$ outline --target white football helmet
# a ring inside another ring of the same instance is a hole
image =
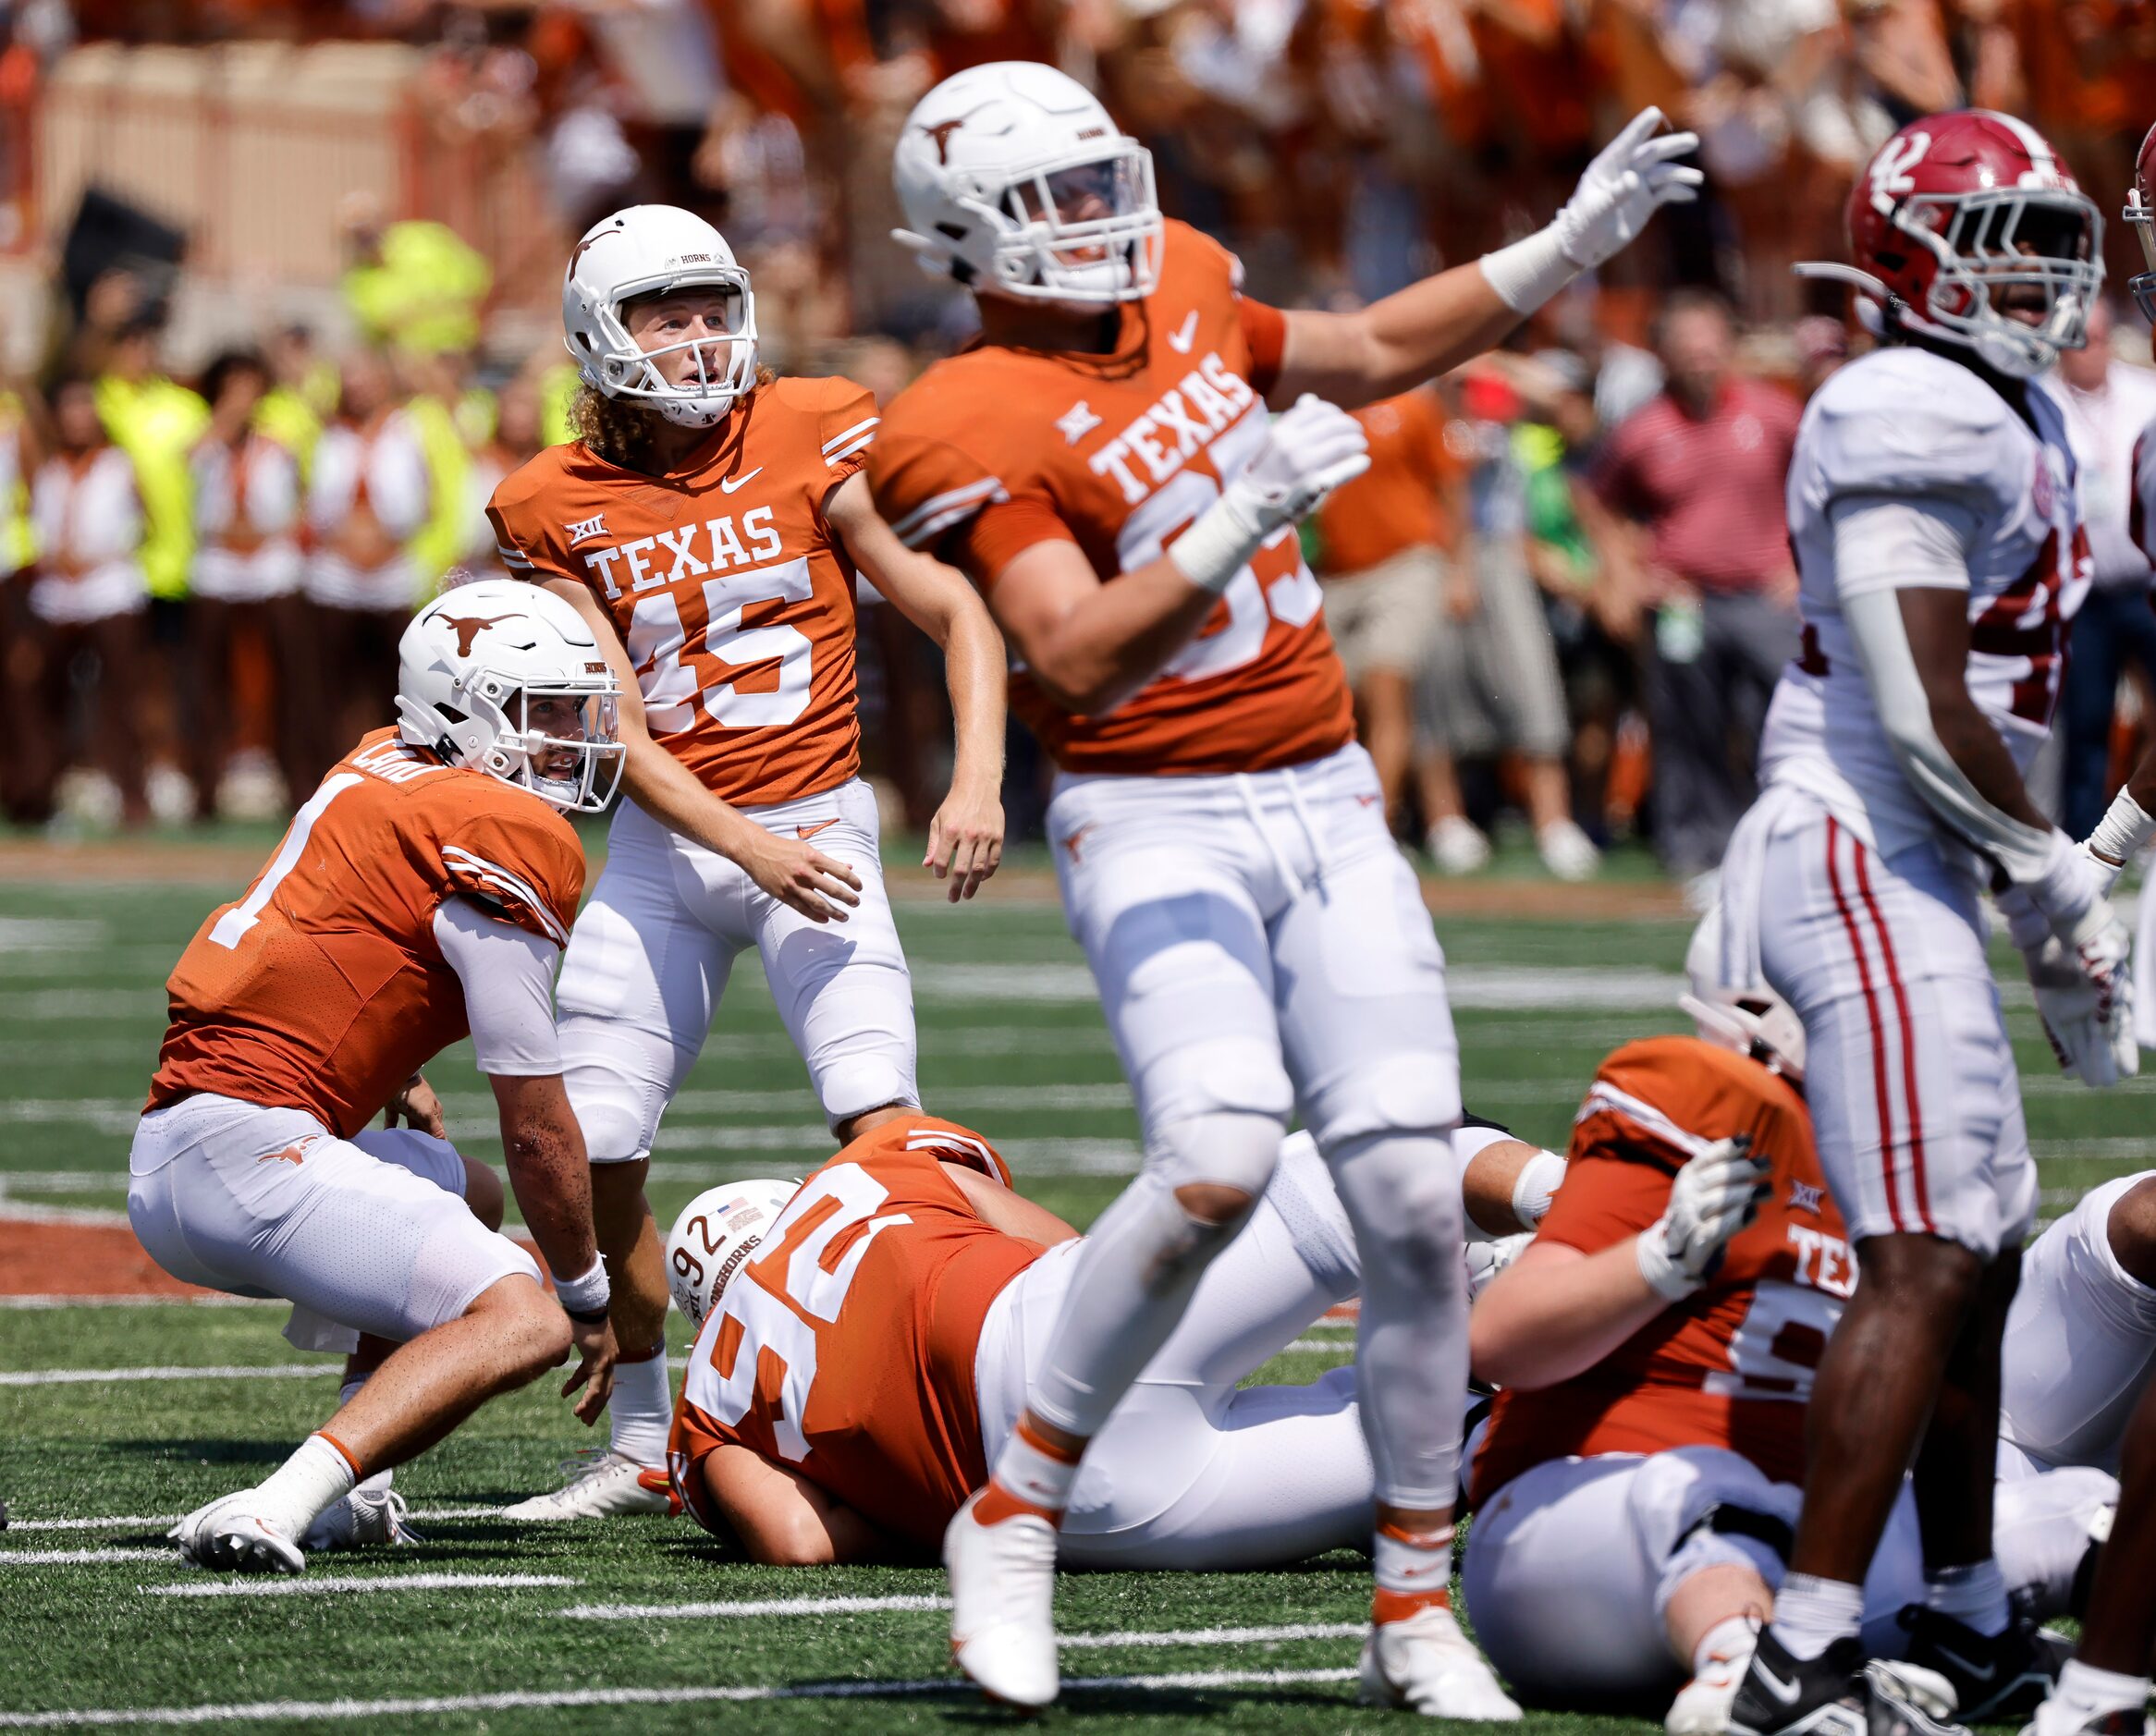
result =
[[[1725,987],[1721,981],[1721,919],[1719,907],[1709,911],[1692,935],[1684,963],[1691,991],[1679,996],[1678,1007],[1694,1018],[1700,1039],[1760,1061],[1795,1082],[1803,1080],[1807,1052],[1804,1026],[1793,1009],[1763,982],[1739,989]]]
[[[565,341],[586,384],[607,397],[647,403],[671,422],[694,429],[715,426],[756,382],[757,334],[750,279],[717,230],[688,210],[664,205],[637,205],[616,212],[593,226],[577,244],[565,275],[562,298]],[[631,336],[620,317],[624,303],[669,289],[711,287],[723,292],[724,336],[690,339],[644,350]],[[695,380],[671,385],[654,364],[655,357],[691,350],[698,366]],[[723,368],[715,367],[711,357],[723,347],[727,359]]]
[[[436,752],[450,764],[477,769],[532,792],[565,812],[598,813],[606,806],[619,780],[624,750],[617,736],[619,683],[590,629],[572,605],[535,585],[504,578],[458,586],[420,610],[400,638],[398,711],[402,740]],[[568,701],[579,722],[578,733],[531,725],[532,708],[540,700]]]
[[[1119,128],[1101,104],[1083,86],[1053,67],[1027,61],[974,66],[944,80],[922,98],[906,120],[894,154],[894,179],[908,227],[891,231],[932,276],[949,277],[979,292],[1065,304],[1105,305],[1144,298],[1158,283],[1162,228],[1150,152]]]
[[[699,1194],[683,1208],[668,1234],[666,1247],[668,1284],[675,1303],[699,1331],[724,1285],[759,1245],[764,1233],[799,1190],[799,1181],[780,1179],[760,1179],[724,1184]]]

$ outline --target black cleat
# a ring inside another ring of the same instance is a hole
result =
[[[1898,1620],[1909,1634],[1908,1662],[1942,1675],[1955,1690],[1957,1715],[1972,1723],[2027,1715],[2046,1697],[2071,1653],[2071,1644],[2024,1616],[2015,1616],[2000,1634],[1985,1635],[1955,1619],[1916,1604],[1902,1609]]]
[[[1867,1659],[1861,1641],[1854,1636],[1836,1642],[1816,1659],[1794,1660],[1770,1627],[1763,1633],[1733,1706],[1728,1728],[1732,1736],[1970,1736],[1962,1726],[1947,1721],[1954,1706],[1949,1683],[1929,1672]]]

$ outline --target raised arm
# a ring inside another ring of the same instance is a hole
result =
[[[1000,794],[1004,755],[1006,656],[1003,641],[981,599],[964,575],[930,556],[906,548],[876,511],[865,475],[858,471],[836,486],[823,509],[827,520],[864,577],[943,651],[955,726],[954,767],[949,791],[932,820],[924,862],[938,878],[949,877],[951,902],[971,897],[999,863],[1005,830]]]
[[[746,1446],[728,1444],[703,1457],[704,1488],[753,1561],[760,1565],[801,1567],[857,1564],[901,1558],[903,1551],[861,1514],[839,1501],[795,1469],[766,1458]]]
[[[1547,228],[1475,262],[1440,273],[1352,313],[1289,312],[1281,366],[1268,401],[1281,408],[1307,392],[1351,408],[1399,393],[1492,347],[1585,270],[1599,266],[1635,239],[1661,204],[1692,202],[1704,176],[1674,161],[1697,150],[1697,137],[1686,131],[1658,136],[1665,121],[1660,109],[1645,109],[1593,160],[1569,202]]]

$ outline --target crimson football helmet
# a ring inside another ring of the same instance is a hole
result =
[[[1905,127],[1885,142],[1857,177],[1846,213],[1854,265],[1800,265],[1802,275],[1842,278],[1873,299],[1887,327],[1965,346],[1998,373],[2028,378],[2049,368],[2060,350],[2083,346],[2088,307],[2101,285],[2101,216],[2045,139],[2027,123],[2004,114],[1972,108],[1927,116]]]
[[[2150,270],[2134,275],[2129,279],[2128,287],[2143,314],[2156,324],[2156,126],[2151,128],[2142,141],[2137,158],[2134,180],[2124,214],[2125,221],[2135,229]]]

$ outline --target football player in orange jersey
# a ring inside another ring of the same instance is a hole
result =
[[[974,291],[982,342],[934,368],[889,405],[867,465],[877,507],[904,541],[961,565],[981,588],[1014,651],[1013,701],[1051,750],[1061,774],[1047,816],[1069,920],[1092,965],[1146,1131],[1146,1167],[1087,1236],[1053,1351],[981,1498],[953,1520],[947,1545],[958,1661],[993,1696],[1033,1706],[1054,1699],[1053,1539],[1087,1442],[1170,1332],[1200,1275],[1263,1192],[1290,1110],[1301,1110],[1356,1229],[1365,1284],[1359,1383],[1378,1478],[1375,1623],[1363,1687],[1373,1701],[1463,1718],[1518,1716],[1445,1608],[1466,1344],[1457,1196],[1448,1197],[1447,1137],[1462,1115],[1441,957],[1413,877],[1391,842],[1370,757],[1354,743],[1350,694],[1296,543],[1294,522],[1368,460],[1350,407],[1398,393],[1494,344],[1574,276],[1620,251],[1664,202],[1692,198],[1700,175],[1673,162],[1697,143],[1645,112],[1592,165],[1565,210],[1538,235],[1350,313],[1281,312],[1244,298],[1230,254],[1157,209],[1150,156],[1081,85],[1044,66],[1000,62],[959,72],[924,97],[901,129],[893,168],[908,226],[899,236],[927,269]]]
[[[1480,1294],[1470,1324],[1474,1368],[1501,1388],[1471,1471],[1476,1522],[1469,1536],[1463,1584],[1477,1635],[1516,1691],[1537,1704],[1603,1708],[1678,1690],[1665,1719],[1672,1736],[1721,1732],[1782,1577],[1802,1498],[1806,1408],[1815,1368],[1857,1278],[1849,1238],[1820,1169],[1803,1093],[1804,1027],[1770,990],[1738,997],[1715,985],[1720,922],[1709,917],[1688,959],[1700,1038],[1660,1036],[1626,1045],[1605,1060],[1576,1119],[1565,1177],[1533,1243]],[[2015,1669],[1972,1676],[1958,1654],[1994,1656],[1962,1624],[1927,1604],[1915,1502],[1906,1488],[1865,1586],[1867,1651],[1914,1661],[1863,1687],[1922,1733],[1959,1704],[1964,1716],[1998,1717],[2030,1707],[2058,1667],[2025,1616],[2017,1625]],[[1994,1524],[2002,1571],[2026,1608],[2064,1610],[2095,1518],[2117,1492],[2101,1470],[2031,1470],[2000,1485]]]
[[[583,1143],[567,1095],[551,1007],[552,972],[582,889],[583,853],[563,813],[603,809],[619,777],[615,679],[593,635],[570,605],[511,581],[455,589],[418,614],[401,637],[397,726],[367,734],[330,772],[243,896],[207,917],[167,982],[171,1021],[131,1153],[129,1218],[151,1256],[181,1281],[295,1303],[289,1336],[305,1348],[357,1349],[338,1411],[263,1484],[199,1508],[173,1530],[186,1557],[206,1567],[301,1571],[305,1547],[395,1538],[399,1528],[386,1473],[439,1440],[489,1397],[526,1385],[576,1350],[577,1412],[588,1425],[606,1403],[616,1350],[592,1218]],[[500,1183],[419,1124],[439,1119],[416,1070],[467,1033],[497,1099],[507,1165],[524,1220],[556,1279],[550,1297],[530,1255],[500,1233]]]
[[[996,869],[1002,840],[1003,644],[962,576],[902,546],[876,516],[859,471],[878,423],[874,397],[847,380],[778,378],[758,367],[752,286],[717,232],[688,211],[637,205],[603,219],[578,244],[564,279],[564,327],[584,379],[580,439],[545,451],[500,483],[489,507],[505,563],[577,605],[608,650],[624,685],[625,801],[612,823],[606,863],[569,946],[557,997],[570,1093],[589,1145],[600,1245],[614,1279],[614,1324],[624,1352],[612,1403],[610,1449],[570,1463],[568,1485],[509,1508],[508,1517],[555,1520],[668,1508],[663,1453],[671,1410],[662,1349],[668,1287],[643,1183],[661,1116],[698,1056],[736,956],[753,947],[832,1130],[845,1139],[918,1106],[910,978],[881,878],[876,800],[859,776],[854,658],[856,569],[944,649],[958,731],[952,789],[931,824],[926,862],[961,899]]]
[[[751,1180],[713,1189],[686,1206],[668,1241],[674,1297],[701,1332],[676,1415],[671,1468],[688,1506],[715,1534],[736,1537],[756,1562],[798,1566],[928,1556],[1014,1423],[1075,1265],[1075,1230],[1011,1191],[1001,1159],[979,1134],[918,1116],[864,1134],[802,1183]],[[1180,1325],[1124,1399],[1090,1454],[1058,1545],[1065,1562],[1096,1567],[1227,1571],[1282,1565],[1367,1537],[1375,1486],[1348,1368],[1306,1386],[1243,1388],[1240,1383],[1357,1288],[1353,1236],[1314,1143],[1291,1134],[1256,1214],[1201,1283]],[[1468,1214],[1490,1234],[1531,1229],[1562,1161],[1494,1129],[1476,1128],[1462,1183]]]

